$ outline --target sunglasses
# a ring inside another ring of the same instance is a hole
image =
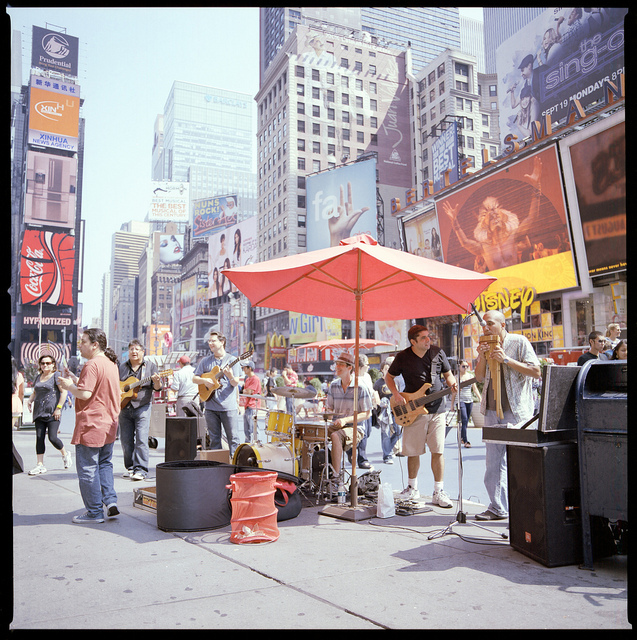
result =
[[[48,361],[50,362],[44,362],[44,361],[39,364],[44,365],[54,365],[54,362]]]

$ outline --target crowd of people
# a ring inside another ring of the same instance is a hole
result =
[[[303,382],[311,388],[308,400],[284,396],[286,412],[293,414],[303,411],[330,417],[328,433],[331,450],[332,480],[335,490],[343,481],[343,461],[346,453],[351,460],[355,442],[357,468],[372,469],[365,450],[373,426],[379,427],[383,462],[391,465],[396,454],[407,458],[408,482],[398,498],[410,500],[421,498],[418,486],[421,458],[429,451],[433,481],[432,500],[439,507],[450,508],[454,505],[444,490],[444,454],[447,405],[443,397],[424,401],[427,411],[414,411],[412,400],[446,389],[458,410],[461,444],[470,448],[467,431],[475,397],[479,403],[485,426],[525,424],[535,413],[537,380],[541,378],[541,365],[527,337],[507,332],[505,315],[495,310],[484,313],[484,335],[494,340],[479,341],[474,374],[468,361],[460,359],[456,376],[444,351],[433,343],[427,327],[415,323],[408,332],[409,347],[387,358],[375,380],[370,376],[368,356],[360,353],[358,361],[346,350],[335,359],[333,380],[322,380],[318,389],[310,379]],[[62,408],[68,402],[75,407],[75,427],[69,444],[75,445],[75,464],[85,513],[72,519],[76,523],[104,522],[104,508],[108,518],[119,515],[114,484],[112,457],[115,440],[120,438],[124,459],[124,477],[144,481],[149,471],[149,430],[153,394],[164,387],[163,376],[153,361],[145,358],[144,345],[135,339],[128,344],[128,359],[120,364],[101,329],[86,329],[81,337],[80,352],[85,362],[78,376],[66,366],[59,372],[54,356],[42,354],[28,404],[35,423],[37,464],[28,475],[44,474],[45,437],[60,452],[65,470],[72,466],[72,456],[58,435]],[[298,374],[288,365],[279,377],[273,367],[260,380],[252,360],[241,361],[226,351],[226,337],[217,331],[208,332],[209,353],[193,367],[188,356],[180,357],[170,385],[181,411],[189,403],[198,404],[204,415],[211,449],[222,449],[224,434],[231,458],[241,442],[239,418],[243,414],[243,438],[250,443],[256,434],[256,410],[275,411],[281,398],[274,390],[279,386],[295,387],[300,384]],[[486,441],[484,484],[490,500],[487,509],[474,517],[479,520],[500,520],[508,517],[506,445]],[[589,348],[576,363],[581,366],[591,359],[627,360],[627,341],[620,339],[621,327],[610,323],[605,335],[598,330],[589,334]],[[12,413],[15,424],[22,412],[25,380],[13,359]],[[137,390],[129,398],[125,392],[131,385]],[[202,389],[212,391],[201,401]]]

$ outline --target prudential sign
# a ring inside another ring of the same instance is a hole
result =
[[[78,76],[78,64],[79,38],[33,25],[32,34],[32,58],[31,65],[38,68],[58,71],[67,75]]]

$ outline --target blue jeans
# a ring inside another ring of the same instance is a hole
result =
[[[473,403],[460,402],[461,433],[461,442],[468,442],[467,433],[468,422],[471,415]]]
[[[231,459],[236,449],[240,445],[238,433],[238,410],[222,411],[214,411],[206,409],[205,416],[207,428],[210,438],[212,449],[222,449],[222,442],[221,427],[225,432],[228,444]]]
[[[244,411],[243,421],[244,423],[244,433],[246,442],[250,442],[252,439],[252,435],[254,426],[254,422],[255,408],[246,407]]]
[[[391,458],[393,454],[393,449],[397,441],[400,439],[402,430],[396,423],[392,415],[391,423],[379,422],[381,433],[381,445],[384,462],[385,461]]]
[[[117,496],[114,488],[113,467],[112,462],[113,442],[100,447],[88,447],[80,444],[76,445],[76,467],[79,483],[80,493],[89,517],[103,517],[103,504],[107,505],[117,502]]]
[[[149,450],[148,441],[151,412],[151,403],[134,409],[129,405],[120,412],[119,419],[120,438],[126,469],[147,474],[149,469]]]
[[[486,465],[484,482],[490,501],[488,509],[499,516],[508,516],[508,491],[506,445],[486,441]],[[486,410],[484,417],[484,426],[506,425],[507,423],[516,424],[517,420],[510,411],[505,412],[503,420],[498,417],[496,411]]]

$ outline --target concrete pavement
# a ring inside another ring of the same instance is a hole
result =
[[[13,610],[5,609],[5,619],[10,629],[477,629],[629,629],[626,555],[597,560],[593,572],[573,566],[548,568],[513,549],[508,542],[508,521],[488,523],[489,531],[468,524],[454,524],[456,511],[437,507],[426,513],[350,522],[319,514],[324,507],[307,498],[298,518],[279,523],[280,537],[275,543],[240,546],[229,541],[231,526],[204,532],[163,532],[157,528],[156,515],[133,506],[133,488],[154,485],[154,467],[164,460],[163,439],[151,454],[152,473],[146,483],[123,479],[121,447],[116,443],[114,460],[120,516],[99,525],[75,525],[70,518],[84,512],[74,469],[64,470],[60,455],[47,443],[46,474],[30,478],[26,472],[35,465],[34,430],[13,431],[13,441],[24,460],[25,473],[13,476]],[[469,430],[473,449],[463,449],[463,509],[469,516],[483,510],[481,480],[484,469],[484,449],[478,428]],[[370,460],[395,489],[401,489],[407,465],[398,458],[393,466],[383,465],[377,429],[370,440]],[[453,430],[447,439],[445,488],[457,505],[458,453]],[[422,494],[432,495],[424,460],[420,473]],[[70,431],[68,417],[62,428],[62,440],[68,443]]]

